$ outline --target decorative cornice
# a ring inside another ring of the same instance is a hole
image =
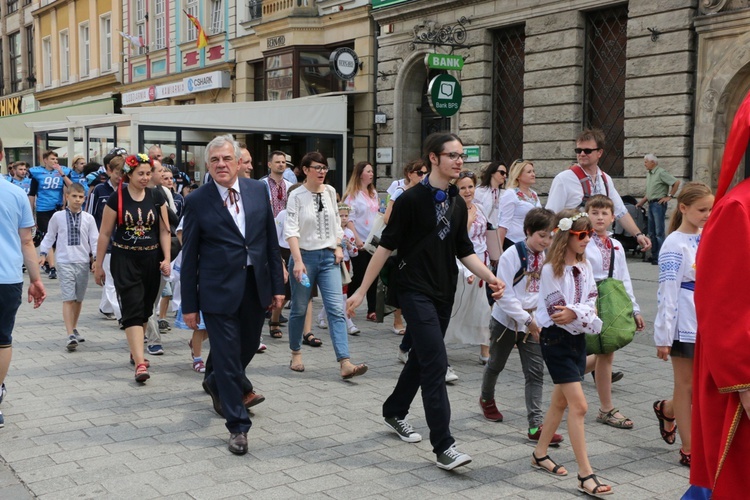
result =
[[[91,90],[98,89],[114,92],[117,82],[117,73],[110,73],[99,77],[82,80],[74,83],[67,84],[51,89],[34,93],[36,100],[41,101],[55,99],[63,96],[68,97],[73,94],[84,92],[88,92],[95,95]]]

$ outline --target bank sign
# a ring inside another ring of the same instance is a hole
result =
[[[380,8],[406,2],[412,0],[372,0],[372,5],[374,10],[375,9]]]
[[[445,74],[441,74],[432,79],[429,85],[428,92],[432,109],[441,116],[448,117],[455,115],[458,111],[462,102],[462,90],[459,82],[452,76]]]

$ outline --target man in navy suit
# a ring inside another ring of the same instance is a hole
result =
[[[246,368],[258,348],[266,310],[271,306],[280,308],[284,298],[283,272],[273,216],[264,185],[254,179],[238,178],[240,151],[238,143],[229,135],[214,138],[206,147],[206,163],[214,182],[206,184],[186,198],[184,209],[183,258],[181,277],[183,314],[186,324],[193,329],[197,328],[201,310],[210,341],[213,371],[204,382],[204,386],[213,397],[217,394],[230,436],[228,448],[232,453],[240,455],[247,453],[247,435],[251,422],[244,404],[242,386]]]

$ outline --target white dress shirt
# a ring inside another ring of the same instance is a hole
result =
[[[550,188],[546,206],[545,208],[557,213],[565,209],[577,209],[580,205],[583,199],[583,190],[581,182],[572,170],[566,169],[555,176]],[[607,174],[605,182],[602,172],[597,165],[597,173],[595,179],[590,177],[592,188],[591,195],[597,194],[608,195],[613,201],[615,208],[615,217],[619,219],[628,213],[620,196],[615,187],[611,177]],[[606,181],[608,188],[604,186]]]
[[[216,187],[222,200],[224,201],[225,206],[238,228],[244,240],[246,234],[245,219],[245,212],[241,198],[239,181],[237,178],[232,187],[237,193],[236,205],[229,196],[229,189],[216,182]],[[248,253],[247,260],[247,266],[251,265],[251,261]]]

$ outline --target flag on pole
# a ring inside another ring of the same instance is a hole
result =
[[[184,10],[184,12],[192,23],[196,28],[198,32],[197,41],[197,48],[200,49],[206,47],[208,44],[207,36],[200,23],[198,19]]]
[[[132,45],[138,48],[140,48],[144,46],[143,39],[139,36],[130,35],[120,31],[120,35],[126,39],[129,40]]]

